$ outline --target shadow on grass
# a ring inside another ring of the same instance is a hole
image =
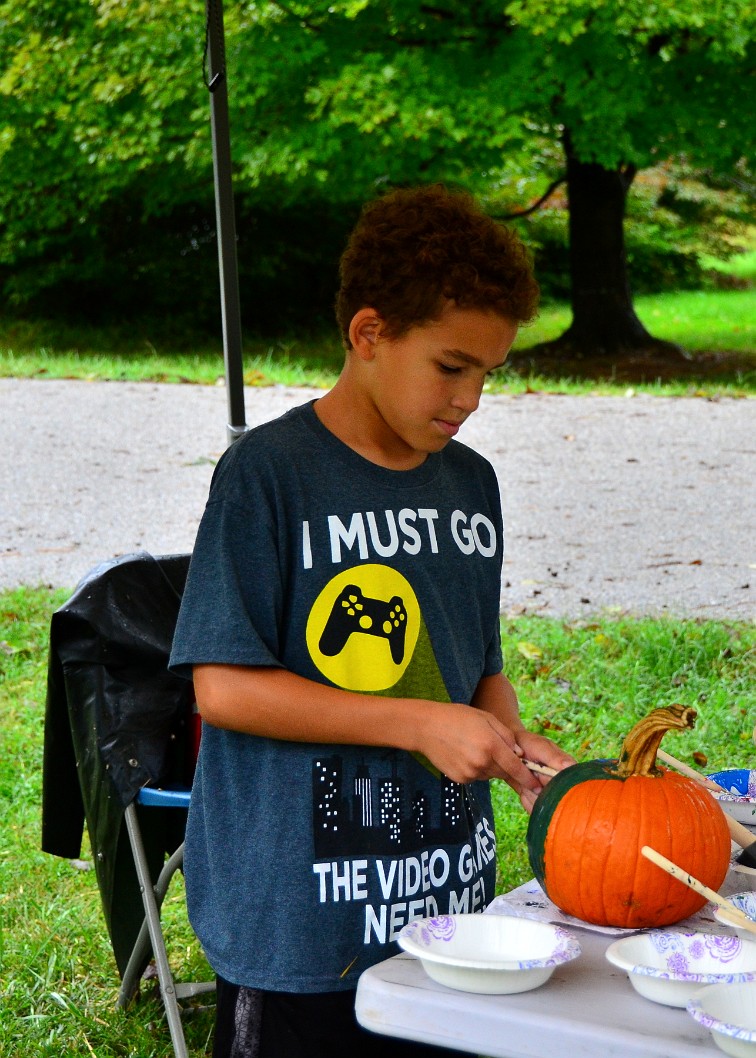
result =
[[[753,356],[732,352],[699,352],[687,355],[662,345],[643,350],[629,351],[623,354],[614,353],[611,357],[568,352],[547,343],[511,352],[507,362],[508,369],[514,374],[523,378],[535,376],[548,380],[558,381],[567,378],[578,381],[629,384],[679,383],[704,387],[715,385],[749,386],[756,387],[756,368]]]

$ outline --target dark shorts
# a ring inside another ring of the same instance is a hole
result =
[[[354,991],[307,994],[266,992],[233,985],[219,977],[217,981],[217,1010],[213,1058],[459,1058],[459,1052],[372,1034],[358,1025],[354,1013]]]

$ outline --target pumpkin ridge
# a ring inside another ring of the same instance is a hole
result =
[[[685,870],[705,883],[705,879],[700,877],[703,872],[698,865],[698,850],[705,847],[705,833],[702,827],[702,816],[699,810],[700,802],[697,789],[687,784],[677,782],[678,777],[670,772],[664,792],[668,801],[670,824],[673,812],[675,816],[692,817],[689,831],[684,835],[674,827],[670,825],[670,859]],[[678,879],[667,876],[671,891],[670,900],[676,899],[688,915],[696,913],[706,904],[706,898],[695,892]],[[685,891],[682,895],[678,895],[681,886]]]
[[[696,813],[696,833],[692,846],[693,850],[697,853],[701,850],[705,850],[709,842],[709,834],[704,822],[706,818],[699,809]],[[710,794],[696,787],[692,789],[685,787],[686,795],[691,802],[699,803],[702,795],[713,801]],[[708,884],[707,878],[709,867],[707,861],[705,873],[696,865],[695,876],[699,877],[704,873],[704,883]],[[702,898],[701,907],[705,906],[706,899]],[[728,849],[729,847],[729,830],[728,832]],[[715,883],[717,889],[720,883]],[[710,836],[714,838],[714,833]]]
[[[589,784],[588,805],[584,802],[585,790],[582,783],[571,785],[556,806],[545,837],[544,852],[545,884],[549,887],[550,899],[563,910],[580,918],[584,913],[580,887],[584,858],[581,854],[593,806],[598,797],[598,790],[589,787],[598,787],[603,784],[599,781]],[[583,796],[579,798],[574,795],[579,787]]]
[[[574,886],[579,912],[578,917],[584,918],[591,915],[590,909],[595,900],[595,886],[597,877],[602,877],[601,869],[605,868],[605,863],[600,866],[591,858],[590,863],[585,855],[580,855],[578,859],[578,871]],[[578,805],[573,805],[573,811],[577,812],[578,817],[583,825],[579,840],[583,846],[586,832],[592,823],[594,806],[603,799],[606,789],[606,782],[599,780],[591,785],[596,788],[592,791],[593,799]],[[574,837],[578,835],[573,830]],[[605,855],[607,850],[604,845]]]
[[[606,883],[611,880],[616,869],[613,863],[613,855],[614,845],[612,841],[606,841],[603,847],[604,851],[603,861],[600,873],[601,883],[598,887],[597,892],[601,907],[601,918],[606,919],[608,910],[607,903],[610,898],[610,892]],[[602,784],[602,793],[605,797],[609,794],[613,802],[614,816],[611,822],[613,831],[617,826],[617,822],[622,816],[624,785],[624,780],[622,785],[615,789]],[[605,818],[609,823],[609,818],[606,814]]]
[[[555,874],[550,865],[562,862],[562,844],[569,846],[572,840],[574,823],[569,806],[569,789],[567,795],[554,806],[553,814],[544,835],[543,856],[543,876],[542,885],[545,890],[547,885],[554,892],[554,896],[549,898],[556,904],[561,907],[561,888],[557,882],[551,880]]]
[[[612,842],[612,871],[604,877],[602,889],[606,893],[603,910],[603,921],[610,921],[622,926],[627,926],[632,909],[631,900],[635,891],[632,879],[637,869],[637,864],[633,862],[628,863],[627,849],[637,845],[639,832],[643,822],[643,805],[635,795],[634,783],[629,775],[623,782],[622,790],[623,794],[615,821]]]
[[[729,853],[731,846],[729,833],[723,811],[717,805],[720,815],[715,816],[717,823],[710,828],[706,826],[706,810],[711,804],[716,805],[711,796],[697,786],[678,784],[684,791],[689,803],[698,809],[695,817],[698,830],[695,841],[688,846],[696,853],[700,853],[700,861],[697,855],[692,862],[693,866],[686,869],[712,888],[717,889],[724,879],[729,863]],[[718,862],[714,852],[718,845],[721,852],[726,851],[728,862],[724,872],[717,874],[709,865]]]
[[[649,919],[663,919],[670,905],[670,882],[676,883],[674,879],[660,871],[642,856],[640,849],[645,842],[640,836],[648,833],[649,829],[658,830],[660,815],[665,831],[659,834],[658,843],[669,849],[670,833],[669,798],[667,789],[663,786],[663,775],[660,771],[655,780],[653,803],[650,797],[643,798],[643,813],[640,821],[636,846],[637,852],[632,890],[648,894],[644,906],[640,912],[643,919],[641,924],[645,925]],[[667,809],[661,813],[657,795]],[[653,825],[649,827],[649,817]]]
[[[676,810],[674,802],[677,798],[673,796],[673,788],[669,786],[663,786],[667,805],[667,833],[666,838],[674,860],[677,855],[676,844],[678,833],[672,822],[672,812]],[[681,883],[670,875],[665,874],[665,907],[671,906],[675,898],[675,892]],[[665,782],[670,782],[670,777],[675,775],[665,768]]]

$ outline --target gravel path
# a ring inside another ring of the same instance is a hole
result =
[[[527,394],[516,396],[484,396],[479,412],[464,427],[460,438],[485,454],[496,468],[501,487],[507,530],[502,599],[503,612],[573,616],[599,612],[608,607],[633,613],[747,619],[756,618],[756,504],[753,485],[756,448],[756,401],[745,400],[589,397]],[[0,588],[41,584],[71,587],[93,565],[105,558],[141,548],[156,554],[190,551],[214,464],[225,447],[226,400],[224,387],[0,379]],[[247,421],[252,425],[272,418],[315,392],[275,386],[246,391]]]

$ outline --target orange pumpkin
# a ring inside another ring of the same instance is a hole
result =
[[[656,755],[663,734],[671,728],[692,728],[697,713],[679,704],[655,710],[634,727],[624,741],[619,761],[594,761],[573,765],[554,776],[539,795],[530,818],[527,837],[531,868],[550,900],[566,913],[593,924],[632,928],[655,927],[675,923],[698,911],[707,900],[641,856],[641,847],[647,844],[713,889],[718,889],[728,870],[731,848],[728,824],[719,805],[707,790],[690,778],[655,766]]]

